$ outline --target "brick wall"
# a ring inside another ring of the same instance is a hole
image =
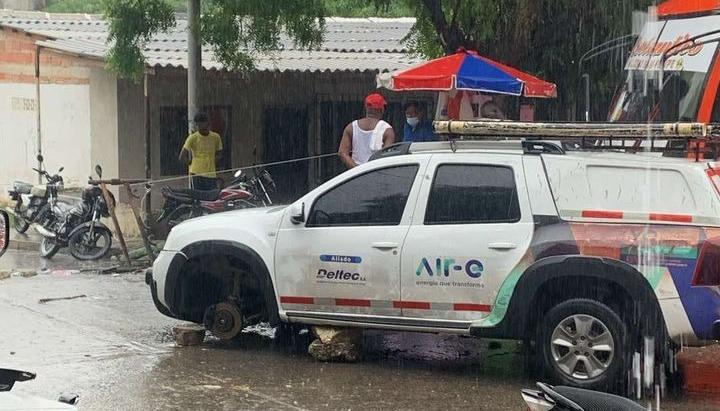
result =
[[[43,38],[3,27],[0,31],[0,83],[35,83],[35,55],[37,47],[35,43]],[[101,62],[59,53],[52,50],[43,48],[40,54],[40,62],[41,84],[89,84],[89,69],[93,67],[103,67]]]

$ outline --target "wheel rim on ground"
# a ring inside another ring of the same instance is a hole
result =
[[[599,377],[607,371],[614,358],[615,352],[615,345],[613,337],[607,326],[597,318],[587,314],[576,314],[563,319],[555,328],[550,338],[550,349],[553,360],[558,369],[569,377],[581,380],[593,379]]]
[[[217,303],[215,307],[214,316],[212,327],[210,330],[212,334],[221,339],[226,340],[232,339],[239,334],[242,329],[242,314],[236,304],[228,302]]]

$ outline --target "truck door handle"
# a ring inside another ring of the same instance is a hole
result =
[[[492,249],[501,250],[509,250],[517,248],[517,245],[513,243],[501,242],[497,242],[493,243],[489,243],[488,248]]]
[[[398,248],[399,244],[392,242],[374,242],[370,245],[374,248],[383,250],[388,249],[393,249]]]

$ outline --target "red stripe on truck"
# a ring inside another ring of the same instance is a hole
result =
[[[676,214],[658,213],[650,213],[649,218],[652,221],[664,221],[673,222],[692,223],[693,219],[691,215]]]
[[[314,304],[314,298],[312,297],[289,296],[281,296],[280,299],[281,303],[294,304],[306,304],[310,305]]]
[[[582,210],[582,217],[587,218],[600,218],[619,219],[623,219],[623,211],[593,210]]]
[[[491,306],[484,304],[460,303],[456,303],[452,306],[454,311],[468,311],[487,312],[491,312]]]

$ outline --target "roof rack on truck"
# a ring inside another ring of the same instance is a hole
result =
[[[626,152],[639,152],[643,151],[660,152],[667,156],[687,157],[698,161],[710,158],[717,159],[720,155],[720,124],[709,124],[690,122],[666,123],[642,123],[638,124],[618,123],[549,123],[488,120],[484,121],[435,121],[434,126],[436,134],[445,135],[448,140],[507,140],[516,139],[535,142],[544,141],[548,143],[560,144],[564,150],[620,150]]]

